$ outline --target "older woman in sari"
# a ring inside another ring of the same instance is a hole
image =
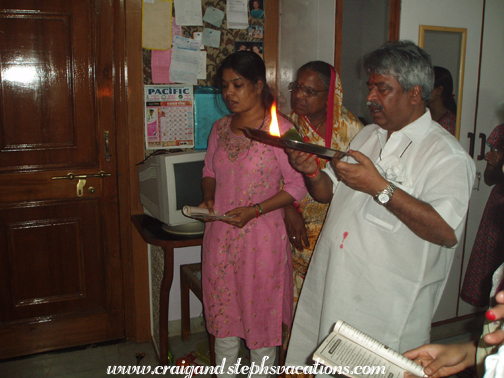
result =
[[[331,65],[322,61],[310,61],[298,69],[295,81],[289,84],[289,90],[291,94],[291,105],[292,111],[290,116],[300,135],[306,142],[344,151],[348,148],[350,142],[363,126],[361,122],[342,106],[343,92],[339,76]],[[296,306],[307,269],[329,205],[316,202],[308,193],[296,206],[290,205],[286,208],[285,221],[293,252],[294,278],[294,306]],[[326,160],[320,160],[320,169],[324,168],[327,162]]]

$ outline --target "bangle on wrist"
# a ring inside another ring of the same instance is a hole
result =
[[[317,170],[312,174],[305,174],[305,176],[309,178],[313,178],[317,176],[318,175],[320,171],[318,165],[317,166]]]
[[[254,208],[256,212],[256,218],[259,218],[260,215],[262,215],[262,210],[261,206],[257,203],[253,205]]]
[[[298,202],[296,201],[292,203],[294,204],[293,205],[298,212],[302,214],[302,211]]]
[[[258,209],[259,213],[259,216],[263,214],[262,211],[262,209],[259,203],[256,204],[256,205]]]

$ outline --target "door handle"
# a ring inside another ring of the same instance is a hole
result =
[[[53,175],[52,180],[58,180],[67,179],[69,180],[78,179],[77,188],[77,195],[78,197],[82,197],[84,192],[84,187],[86,183],[86,179],[95,177],[102,178],[106,177],[111,176],[111,173],[106,173],[103,171],[98,172],[100,173],[94,174],[90,174],[76,175],[72,173],[69,173],[65,176],[54,176]]]
[[[476,174],[475,187],[474,185],[473,190],[479,191],[481,179],[482,175],[480,171],[477,171]]]
[[[470,158],[474,158],[474,152],[475,138],[475,134],[472,132],[468,132],[468,133],[467,137],[470,139],[469,146],[469,155],[472,157]]]
[[[485,156],[486,137],[487,136],[483,133],[480,133],[479,136],[479,137],[481,140],[481,142],[480,155],[477,156],[477,160],[483,160]]]
[[[110,145],[109,131],[104,131],[104,138],[105,156],[106,160],[109,161],[111,160]]]

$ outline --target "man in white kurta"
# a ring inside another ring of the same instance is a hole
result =
[[[366,69],[370,74],[368,104],[375,124],[366,126],[350,143],[350,155],[340,160],[335,158],[325,171],[317,172],[315,157],[288,149],[291,164],[305,174],[307,186],[314,197],[323,202],[332,201],[304,282],[293,325],[286,361],[286,365],[297,366],[311,364],[313,351],[330,332],[337,320],[341,319],[394,349],[403,352],[429,341],[430,324],[447,280],[456,246],[461,237],[475,174],[474,163],[455,138],[434,121],[425,106],[426,96],[422,94],[422,86],[411,82],[408,88],[403,88],[395,76],[385,74],[383,68]],[[386,48],[413,50],[421,56],[410,60],[427,59],[425,53],[411,43],[397,42]],[[383,191],[387,196],[378,198]],[[424,67],[429,77],[429,69]]]

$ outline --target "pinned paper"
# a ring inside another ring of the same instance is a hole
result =
[[[195,39],[180,37],[178,36],[173,39],[173,47],[176,48],[191,50],[196,51],[200,49],[201,41],[195,40]]]
[[[199,66],[197,74],[197,79],[206,80],[207,76],[207,67],[206,63],[207,59],[207,52],[205,51],[200,51]]]
[[[206,28],[204,28],[202,38],[202,44],[206,46],[217,48],[219,48],[220,44],[220,40],[221,32],[217,30]]]
[[[151,56],[151,60],[152,82],[155,84],[162,84],[171,83],[170,78],[169,72],[171,63],[172,49],[167,50],[153,50]]]
[[[147,2],[143,2],[142,13],[142,47],[148,49],[157,49],[166,50],[171,48],[171,29],[172,7],[172,0],[157,0],[153,3]]]
[[[172,39],[176,37],[177,36],[182,37],[182,27],[177,24],[176,22],[176,18],[174,16],[172,19]]]
[[[185,83],[195,85],[197,84],[197,74],[199,67],[200,51],[200,42],[194,39],[179,37],[174,38],[174,44],[169,75],[172,81],[178,83]]]
[[[248,29],[248,15],[247,0],[227,0],[227,27],[230,29]]]
[[[202,37],[203,33],[201,32],[193,32],[193,39],[194,39],[200,42],[201,43],[201,47],[199,48],[202,50],[204,50],[204,46],[201,42],[202,42]]]
[[[177,83],[183,83],[195,85],[197,84],[197,74],[199,66],[200,51],[196,51],[173,48],[172,59],[170,69],[170,79]]]
[[[175,11],[178,25],[183,26],[202,26],[202,5],[201,0],[175,0]]]
[[[210,5],[207,9],[203,18],[203,22],[204,21],[213,25],[217,27],[220,27],[222,23],[225,13],[222,11],[211,6]]]

